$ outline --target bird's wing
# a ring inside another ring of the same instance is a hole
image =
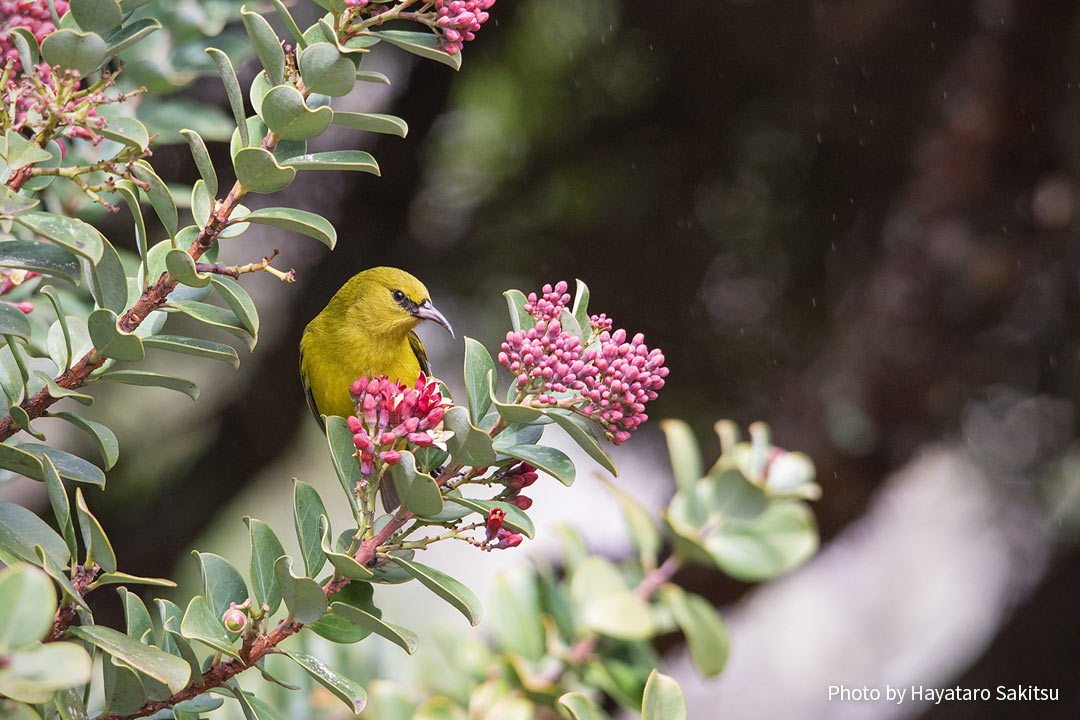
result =
[[[430,365],[425,349],[418,335],[414,332],[410,332],[408,338],[410,346],[419,363],[421,369],[428,377],[432,376]]]
[[[325,432],[325,422],[317,407],[310,384],[307,377],[303,371],[303,347],[301,346],[300,352],[301,380],[306,399],[307,404],[318,423],[321,429]]]

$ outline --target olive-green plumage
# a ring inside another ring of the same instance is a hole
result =
[[[342,286],[326,306],[306,327],[300,342],[300,374],[310,407],[321,425],[323,415],[349,416],[355,412],[349,394],[349,387],[360,376],[374,377],[383,375],[412,385],[421,370],[431,374],[424,347],[413,329],[424,319],[435,320],[453,334],[450,324],[432,304],[427,290],[421,282],[405,271],[388,267],[376,267],[359,273]]]

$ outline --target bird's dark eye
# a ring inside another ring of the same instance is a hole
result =
[[[400,290],[395,290],[392,294],[394,301],[399,303],[403,301],[405,297],[404,293]]]

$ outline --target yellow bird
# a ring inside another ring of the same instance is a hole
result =
[[[443,314],[435,308],[424,285],[412,275],[402,270],[389,267],[377,267],[360,272],[339,289],[326,306],[307,326],[300,341],[300,375],[310,409],[325,430],[323,415],[349,416],[355,412],[349,393],[350,385],[360,376],[374,377],[383,375],[412,385],[421,371],[432,374],[423,345],[414,330],[422,320],[431,320],[441,325],[453,336],[453,329]]]

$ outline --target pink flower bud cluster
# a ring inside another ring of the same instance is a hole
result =
[[[410,445],[421,448],[436,445],[437,441],[434,431],[441,422],[446,409],[452,404],[449,398],[443,398],[438,381],[421,373],[413,387],[394,383],[385,376],[373,378],[361,377],[350,386],[350,394],[356,408],[356,415],[346,419],[353,437],[363,475],[374,476],[377,460],[392,466],[400,460],[400,451]]]
[[[56,30],[51,18],[47,2],[43,0],[0,0],[0,67],[12,61],[16,70],[21,69],[21,64],[14,44],[11,39],[13,28],[25,28],[31,32],[40,44],[45,37]],[[56,11],[60,17],[68,10],[69,0],[55,0]]]
[[[578,337],[562,331],[561,321],[538,319],[534,328],[508,333],[498,356],[499,362],[516,375],[519,391],[532,387],[540,390],[538,399],[541,403],[552,404],[558,401],[550,394],[585,390],[582,373],[587,372],[585,364],[581,359],[584,349]]]
[[[540,297],[535,293],[529,293],[524,309],[538,321],[543,320],[550,322],[561,318],[563,309],[569,309],[571,297],[568,291],[568,284],[564,281],[560,281],[553,287],[549,284],[544,285]]]
[[[494,4],[496,0],[435,0],[435,10],[437,14],[435,25],[440,34],[439,41],[441,49],[452,55],[461,51],[464,42],[473,40],[481,25],[489,19],[488,11]]]
[[[530,464],[522,462],[508,469],[502,481],[506,486],[506,490],[499,496],[522,510],[527,510],[531,507],[533,502],[531,498],[520,494],[521,490],[532,485],[538,478],[537,468]]]
[[[518,392],[534,394],[538,404],[567,406],[567,401],[595,420],[617,445],[625,442],[633,431],[646,421],[645,404],[656,397],[669,372],[660,350],[647,348],[640,333],[627,343],[627,332],[622,329],[612,331],[613,323],[604,313],[590,317],[590,345],[587,350],[576,336],[563,331],[560,318],[570,302],[567,282],[559,282],[555,286],[545,285],[541,294],[529,293],[524,309],[535,319],[535,328],[509,332],[498,356],[499,362],[516,376]]]
[[[586,375],[584,381],[586,388],[582,395],[590,401],[583,411],[602,424],[611,435],[616,446],[630,438],[630,433],[646,421],[645,404],[657,397],[657,391],[663,387],[669,371],[664,364],[665,358],[659,349],[649,349],[644,343],[644,334],[637,333],[630,342],[626,342],[626,330],[619,329],[612,333],[604,330],[599,337],[600,347],[587,350],[582,359],[597,371]]]

